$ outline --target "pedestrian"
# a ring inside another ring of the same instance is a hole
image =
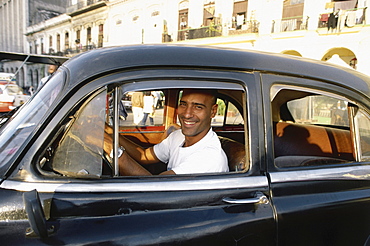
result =
[[[37,89],[39,90],[50,78],[54,73],[57,69],[58,67],[55,65],[49,65],[48,70],[48,76],[43,77],[40,81]]]
[[[133,93],[131,97],[132,106],[133,118],[134,124],[137,125],[142,121],[143,117],[143,92],[138,91]]]
[[[149,115],[150,125],[154,125],[154,121],[155,103],[155,99],[152,95],[150,91],[146,91],[145,93],[144,91],[143,104],[143,118],[141,122],[141,125],[146,125],[146,122]]]
[[[33,96],[34,92],[34,87],[32,86],[30,86],[28,91],[31,96]]]

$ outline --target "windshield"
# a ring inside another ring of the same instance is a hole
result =
[[[60,93],[63,87],[65,79],[64,73],[59,70],[43,87],[39,92],[35,94],[33,98],[22,107],[0,130],[0,155],[2,160],[0,162],[0,175],[2,178],[14,159],[27,143],[32,134],[31,134],[40,124],[46,115],[50,107]]]

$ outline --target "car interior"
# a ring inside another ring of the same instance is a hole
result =
[[[278,167],[289,167],[337,164],[348,162],[355,161],[354,145],[350,130],[348,114],[350,107],[348,103],[342,100],[309,92],[289,89],[284,89],[279,91],[271,102],[272,108],[273,127],[274,135],[274,147],[275,165]]]

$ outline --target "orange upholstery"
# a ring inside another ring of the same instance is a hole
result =
[[[328,157],[348,160],[352,161],[354,158],[350,133],[348,130],[336,129],[327,127],[283,122],[274,123],[274,138],[275,158],[282,156],[313,156]]]

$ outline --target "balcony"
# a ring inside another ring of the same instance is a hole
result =
[[[103,6],[106,6],[106,2],[109,0],[78,0],[77,3],[68,7],[67,6],[67,11],[68,15],[73,16],[86,12],[99,8]]]
[[[356,25],[363,25],[365,24],[366,16],[366,8],[354,8],[356,9],[352,9],[344,11],[343,10],[343,15],[339,14],[329,13],[325,13],[320,15],[318,24],[318,28],[326,28],[330,29],[331,28],[336,29],[338,24],[342,23],[345,27],[352,27]]]
[[[259,22],[255,20],[251,21],[246,21],[241,25],[237,26],[235,22],[232,26],[232,28],[228,28],[226,34],[222,31],[224,31],[222,25],[214,25],[197,28],[193,28],[183,29],[178,31],[178,41],[188,40],[193,39],[197,39],[211,37],[215,37],[222,36],[222,34],[226,35],[237,35],[249,33],[258,33],[259,31]]]
[[[295,16],[297,17],[292,17],[275,20],[273,20],[272,26],[271,33],[285,32],[290,31],[303,30],[307,30],[309,17],[307,16]]]
[[[237,22],[233,23],[232,28],[231,27],[228,31],[228,35],[237,35],[251,33],[258,33],[259,31],[259,22],[255,20],[250,20],[252,21],[247,21],[245,22],[241,25],[237,25]]]
[[[201,38],[212,37],[221,36],[222,32],[222,26],[220,25],[212,25],[203,27],[198,28],[194,28],[184,29],[178,31],[178,41],[180,41],[192,39],[197,39]]]
[[[84,46],[80,45],[82,46],[77,46],[77,47],[73,49],[71,48],[66,48],[65,50],[61,51],[56,51],[52,48],[50,48],[48,52],[44,52],[41,54],[47,55],[60,56],[64,56],[71,57],[80,53],[97,48],[95,45],[86,45]]]

